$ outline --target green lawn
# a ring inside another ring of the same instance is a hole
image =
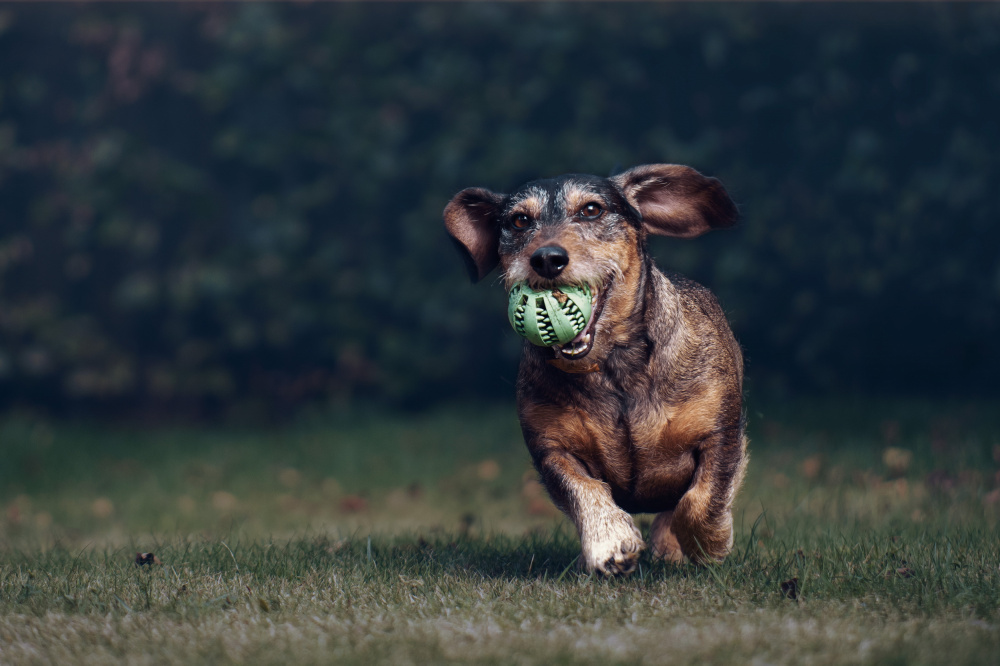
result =
[[[460,407],[430,414],[318,419],[273,429],[104,427],[53,423],[20,414],[0,420],[0,663],[580,663],[995,664],[1000,651],[1000,411],[991,403],[942,404],[872,400],[857,403],[801,402],[751,409],[751,470],[738,502],[736,548],[725,564],[704,568],[669,565],[643,558],[639,572],[627,579],[599,580],[578,573],[576,535],[548,502],[531,473],[512,408]],[[136,566],[136,552],[154,552],[159,563]]]

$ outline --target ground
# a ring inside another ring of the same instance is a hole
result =
[[[585,576],[576,566],[578,543],[571,527],[549,503],[531,471],[511,407],[458,406],[422,415],[371,414],[307,419],[271,428],[117,426],[54,422],[29,414],[8,414],[0,423],[0,663],[529,663],[994,664],[1000,651],[1000,417],[995,404],[874,400],[843,402],[826,400],[750,406],[752,456],[748,478],[737,504],[735,551],[723,565],[704,567],[659,563],[646,556],[630,578],[606,580]],[[136,564],[137,553],[152,553],[147,564]],[[647,534],[651,517],[639,517]]]

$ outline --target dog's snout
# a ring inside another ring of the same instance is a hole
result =
[[[533,270],[539,275],[544,278],[552,279],[559,275],[569,263],[569,256],[566,250],[559,246],[550,245],[541,247],[534,252],[530,259],[530,264]]]

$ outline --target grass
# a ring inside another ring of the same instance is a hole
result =
[[[993,664],[1000,649],[1000,419],[993,405],[879,401],[866,404],[801,403],[751,412],[753,461],[738,506],[736,548],[724,564],[702,568],[657,562],[645,555],[635,576],[603,581],[577,572],[577,536],[538,491],[510,409],[459,408],[421,416],[319,420],[273,430],[97,428],[12,415],[0,424],[0,663],[580,663]],[[154,552],[160,564],[135,565],[136,552]]]

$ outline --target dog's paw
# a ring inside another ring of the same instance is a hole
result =
[[[680,543],[671,528],[673,511],[667,511],[659,514],[652,524],[650,538],[650,545],[653,557],[669,562],[682,563],[685,558]]]
[[[636,568],[639,556],[645,545],[639,532],[629,515],[623,512],[598,525],[583,541],[583,566],[587,571],[606,576],[629,574]]]

